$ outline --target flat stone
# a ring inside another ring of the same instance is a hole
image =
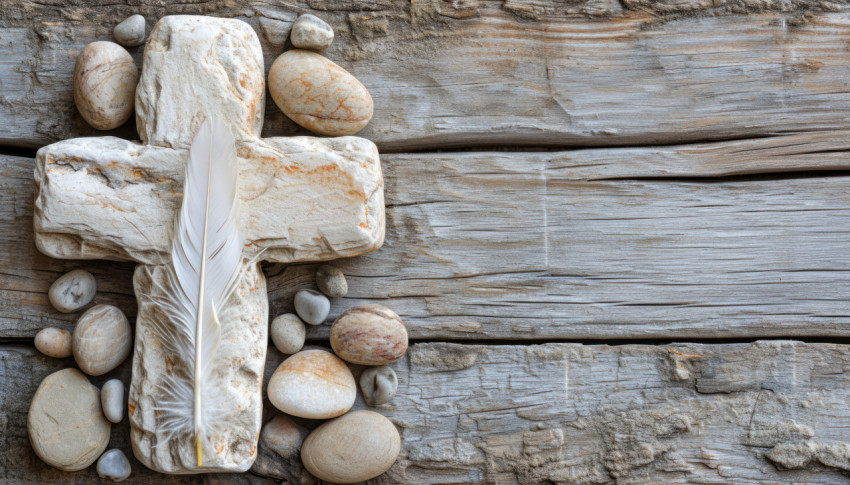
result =
[[[369,304],[351,308],[343,312],[336,320],[331,328],[330,335],[330,342],[334,351],[339,357],[348,362],[365,365],[384,365],[398,360],[405,354],[408,344],[408,336],[405,326],[397,314],[388,308],[375,304]]]
[[[129,356],[132,346],[132,332],[128,319],[120,309],[111,305],[96,305],[85,312],[77,322],[73,335],[73,351],[76,362],[82,371],[93,376],[101,375],[114,369]]]
[[[101,402],[103,413],[110,422],[117,423],[123,419],[124,415],[124,385],[122,381],[118,379],[111,379],[104,384],[101,390]]]
[[[291,42],[293,46],[299,49],[306,49],[320,51],[328,48],[331,44],[334,38],[334,33],[332,28],[326,22],[315,16],[310,14],[303,14],[296,20],[292,26],[291,35]]]
[[[336,483],[355,483],[375,478],[391,468],[399,454],[401,444],[398,430],[387,418],[375,412],[362,410],[350,413],[322,424],[307,436],[301,448],[302,461],[306,469],[317,478]]]
[[[110,479],[117,482],[123,481],[129,477],[131,473],[131,467],[129,461],[121,449],[112,449],[105,452],[100,458],[97,463],[97,472],[99,477],[106,479]]]
[[[395,395],[398,385],[398,379],[394,370],[387,366],[379,366],[375,367],[370,367],[364,370],[361,375],[359,381],[364,401],[370,406],[377,406],[389,402]]]
[[[274,319],[271,325],[270,331],[272,342],[279,351],[285,354],[294,354],[300,351],[304,345],[306,333],[306,329],[304,324],[298,316],[294,314],[285,314],[279,316]]]
[[[66,358],[72,355],[72,334],[66,330],[51,327],[40,330],[35,336],[34,345],[39,352],[50,357],[59,358]]]
[[[327,351],[314,349],[300,352],[290,357],[280,364],[270,379],[267,392],[270,401],[277,409],[291,415],[311,419],[329,419],[345,413],[353,406],[356,395],[356,384],[351,372],[343,361]]]
[[[321,325],[326,319],[330,309],[330,301],[322,294],[313,290],[301,290],[295,294],[294,305],[297,314],[304,322],[313,325]]]
[[[51,303],[59,312],[68,313],[75,312],[90,303],[94,297],[96,292],[96,281],[93,275],[86,271],[82,270],[74,270],[59,277],[50,287],[48,291],[48,296]]]
[[[263,35],[270,44],[276,47],[282,47],[285,43],[290,34],[293,23],[292,21],[284,21],[262,17],[259,20],[259,24]]]
[[[41,383],[32,399],[27,419],[27,428],[31,444],[37,456],[49,465],[64,471],[75,471],[84,469],[93,463],[107,447],[110,435],[110,424],[102,414],[98,388],[91,384],[86,376],[76,369],[64,369],[47,376]]]
[[[138,46],[144,43],[145,39],[146,22],[143,16],[137,14],[129,17],[117,25],[113,30],[113,35],[117,43],[127,47],[133,47]]]
[[[330,298],[342,298],[348,293],[348,285],[344,273],[338,268],[328,265],[322,265],[318,270],[316,274],[316,282],[320,291]]]
[[[139,78],[139,72],[132,57],[122,46],[111,42],[99,41],[89,44],[82,50],[76,60],[73,81],[75,103],[81,115],[91,126],[99,130],[107,130],[116,128],[126,122],[133,113],[136,88]]]

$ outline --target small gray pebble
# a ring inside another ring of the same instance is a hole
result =
[[[263,35],[270,44],[277,47],[282,47],[289,36],[293,23],[294,22],[286,22],[278,20],[261,17],[259,23]]]
[[[377,367],[370,367],[364,370],[360,378],[360,384],[364,399],[369,406],[375,406],[387,403],[393,398],[396,392],[398,384],[397,376],[393,369],[387,366],[379,366]]]
[[[137,14],[129,17],[117,25],[113,31],[113,35],[117,43],[127,47],[131,47],[138,46],[144,43],[145,39],[146,22],[143,16]]]
[[[300,290],[296,295],[294,301],[295,310],[299,317],[306,323],[313,325],[321,325],[327,317],[330,309],[330,302],[326,296],[314,290]]]
[[[289,313],[277,317],[272,321],[270,332],[273,343],[278,350],[285,354],[293,354],[299,352],[302,348],[305,342],[305,325],[297,315]]]
[[[91,302],[96,292],[96,282],[94,277],[89,272],[82,270],[74,270],[58,278],[50,287],[48,292],[48,296],[51,303],[58,311],[65,313],[72,313],[82,308]]]
[[[101,391],[101,401],[103,413],[110,422],[117,423],[123,419],[124,413],[124,383],[118,379],[111,379],[104,384]]]
[[[292,26],[290,37],[291,42],[294,47],[302,49],[317,50],[323,50],[329,47],[333,41],[334,35],[333,29],[325,22],[317,17],[309,14],[305,14],[298,17]]]
[[[329,297],[335,298],[339,298],[343,297],[347,294],[348,288],[347,282],[344,273],[338,268],[328,265],[323,265],[318,270],[316,274],[316,279],[317,285],[320,291]]]
[[[98,460],[96,469],[98,474],[101,478],[110,479],[117,482],[124,480],[130,476],[131,472],[130,462],[125,455],[120,449],[112,449],[105,452]]]
[[[289,460],[294,459],[298,459],[301,445],[309,432],[306,428],[297,424],[285,414],[277,414],[262,427],[260,438],[261,445],[273,451],[282,458]]]

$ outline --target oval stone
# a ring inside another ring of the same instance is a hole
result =
[[[89,44],[81,51],[76,61],[73,80],[74,97],[77,108],[85,120],[93,127],[99,130],[107,130],[116,128],[126,122],[133,113],[135,93],[139,78],[139,72],[131,55],[122,47],[114,42],[98,41]]]
[[[269,72],[269,89],[274,102],[289,118],[303,127],[318,134],[333,136],[353,135],[365,127],[373,115],[373,102],[365,86],[344,69],[321,55],[311,51],[295,49],[285,52],[275,60]]]
[[[330,332],[330,343],[335,353],[342,359],[351,363],[366,365],[384,365],[399,360],[404,354],[408,345],[408,337],[404,324],[395,312],[383,306],[375,304],[369,304],[351,308],[342,313],[335,321]]]
[[[145,38],[146,22],[143,16],[137,14],[129,17],[117,25],[113,30],[113,35],[118,43],[125,46],[130,47],[138,46],[144,43]]]
[[[301,350],[305,342],[306,329],[304,324],[297,315],[289,313],[277,317],[272,321],[270,332],[272,341],[275,347],[281,352],[285,354],[295,354]]]
[[[312,325],[321,325],[327,317],[330,309],[330,302],[326,296],[314,290],[299,290],[294,299],[294,306],[297,314],[303,321]]]
[[[293,46],[299,49],[320,50],[324,50],[330,46],[334,38],[334,33],[332,28],[326,22],[315,16],[310,14],[302,14],[294,23],[291,29],[290,40]]]
[[[273,405],[283,412],[295,416],[313,419],[327,419],[342,415],[353,406],[356,395],[356,385],[353,375],[344,362],[329,352],[322,350],[305,350],[290,357],[280,364],[271,377],[267,390],[269,399]]]
[[[130,352],[132,345],[132,331],[128,320],[121,310],[111,305],[96,305],[85,312],[77,322],[73,335],[73,351],[76,362],[82,371],[93,376],[101,375],[115,368],[126,359]]]
[[[72,338],[71,333],[66,330],[51,327],[42,329],[36,334],[34,343],[37,350],[47,356],[57,358],[66,358],[72,356]]]
[[[86,271],[82,270],[74,270],[63,275],[53,282],[48,291],[48,296],[51,303],[58,311],[65,313],[70,313],[78,310],[90,303],[95,295],[96,289],[96,281],[93,275]]]
[[[344,273],[338,268],[328,265],[322,265],[318,270],[316,274],[316,280],[317,286],[322,293],[331,298],[340,298],[345,296],[348,291],[348,285]]]
[[[301,458],[306,469],[317,478],[336,483],[354,483],[371,479],[380,475],[392,467],[400,451],[401,443],[399,434],[395,426],[385,417],[375,412],[362,410],[350,413],[322,424],[306,437],[301,449]]]
[[[101,401],[103,413],[110,422],[117,423],[123,419],[124,413],[124,383],[118,379],[111,379],[104,384],[101,391]]]
[[[110,424],[102,414],[99,392],[79,370],[70,368],[58,371],[46,377],[39,386],[33,398],[27,417],[27,427],[30,440],[35,453],[50,466],[66,471],[74,471],[83,469],[95,462],[108,445],[110,434]]]

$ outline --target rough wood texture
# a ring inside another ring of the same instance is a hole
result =
[[[850,107],[850,92],[845,81],[850,70],[850,52],[844,47],[850,31],[843,4],[805,0],[749,2],[742,0],[669,2],[589,0],[566,3],[550,0],[526,2],[471,1],[461,2],[378,0],[367,2],[296,1],[289,7],[272,6],[263,1],[176,3],[149,1],[130,7],[100,0],[71,6],[32,1],[6,2],[0,12],[0,119],[0,144],[31,147],[94,133],[74,109],[70,81],[76,55],[92,40],[110,40],[113,26],[134,12],[147,16],[149,25],[166,14],[189,13],[236,17],[247,21],[260,33],[259,18],[292,19],[292,13],[313,12],[329,22],[338,36],[326,55],[352,72],[369,90],[375,102],[375,117],[360,135],[376,142],[381,150],[515,144],[556,146],[667,143],[846,128],[846,113]],[[264,136],[305,133],[268,102]],[[266,70],[280,51],[262,38]],[[113,133],[134,138],[133,120]],[[142,47],[130,49],[140,64]],[[730,12],[749,15],[707,17]]]
[[[331,317],[359,302],[378,302],[394,308],[406,322],[412,338],[663,338],[844,335],[850,286],[850,252],[848,248],[848,177],[703,180],[697,178],[753,173],[848,168],[846,131],[676,147],[603,149],[545,153],[465,153],[390,155],[383,158],[387,188],[387,239],[382,251],[339,263],[348,276],[351,290],[347,298],[334,300]],[[45,290],[62,271],[78,267],[94,270],[100,288],[95,303],[114,303],[134,316],[130,265],[85,262],[61,263],[38,254],[32,242],[32,160],[2,156],[2,245],[0,285],[4,303],[0,320],[0,337],[29,339],[42,327],[53,325],[70,329],[74,318],[50,309]],[[315,265],[287,266],[268,266],[271,316],[292,310],[291,301],[296,290],[314,285]],[[327,337],[327,326],[311,329],[311,337]]]
[[[850,370],[850,347],[842,345],[774,341],[749,344],[644,346],[586,346],[575,344],[508,346],[416,344],[395,367],[399,378],[398,394],[389,404],[376,408],[399,427],[403,440],[401,457],[393,468],[374,483],[599,483],[774,483],[819,484],[846,483],[850,469],[850,443],[845,425],[850,419],[847,374]],[[25,425],[27,400],[45,375],[71,363],[40,356],[32,348],[0,346],[1,410],[6,437],[0,444],[3,479],[16,483],[85,483],[93,476],[93,469],[69,475],[46,469],[33,454],[27,442]],[[134,461],[132,483],[216,483],[223,478],[171,477],[151,474]],[[113,445],[129,452],[126,423],[113,430]],[[94,381],[99,385],[110,377],[130,378],[127,363],[119,369]],[[266,367],[266,381],[282,356],[272,351]],[[228,479],[243,483],[259,480],[249,475],[227,475]],[[355,408],[363,408],[360,396]]]

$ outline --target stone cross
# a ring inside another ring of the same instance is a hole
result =
[[[183,171],[189,147],[206,114],[214,114],[228,124],[236,140],[239,166],[238,195],[241,201],[239,223],[246,259],[261,253],[262,260],[278,262],[317,261],[358,255],[381,247],[384,236],[383,182],[377,150],[372,142],[356,137],[322,138],[307,137],[261,138],[265,96],[263,56],[258,38],[250,26],[240,20],[190,16],[167,16],[157,23],[146,46],[142,73],[136,94],[136,118],[141,144],[112,137],[71,139],[47,146],[38,151],[35,172],[35,236],[38,249],[49,256],[67,259],[103,259],[138,262],[133,281],[136,295],[157,293],[170,257],[171,231],[182,200]],[[187,473],[248,470],[254,460],[262,415],[262,378],[267,344],[268,302],[264,277],[257,263],[247,272],[230,304],[237,306],[233,321],[222,322],[224,340],[214,375],[228,383],[233,410],[222,432],[203,443],[204,467],[198,470],[193,439],[166,440],[153,409],[154,389],[179,356],[166,355],[150,330],[153,308],[147,299],[139,299],[129,411],[135,456],[146,466],[165,473]]]

